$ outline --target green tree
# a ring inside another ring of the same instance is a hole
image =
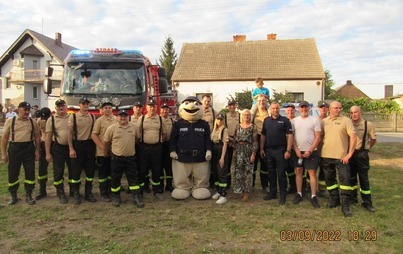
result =
[[[171,36],[169,34],[165,41],[162,50],[162,54],[159,59],[159,62],[162,67],[166,69],[168,82],[171,82],[171,78],[173,73],[174,72],[177,61],[177,55],[174,48],[174,42]]]
[[[250,109],[252,105],[251,92],[250,90],[246,89],[247,90],[243,90],[240,92],[235,92],[235,96],[231,95],[230,94],[228,99],[227,97],[228,101],[233,100],[237,101],[238,107],[241,110],[246,109]]]
[[[273,90],[273,101],[276,101],[281,104],[280,105],[284,103],[291,102],[289,103],[297,102],[294,96],[288,91],[286,89],[284,93],[278,92],[274,89]]]
[[[331,88],[334,86],[334,81],[332,80],[332,76],[329,70],[326,70],[325,73],[325,99],[330,99],[330,97],[334,91],[335,90]]]

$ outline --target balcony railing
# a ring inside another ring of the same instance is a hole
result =
[[[42,82],[45,78],[45,71],[43,70],[25,70],[21,69],[23,70],[12,70],[10,73],[10,81],[13,82]],[[52,77],[51,76],[52,80],[61,80],[62,76],[62,70],[54,70]]]

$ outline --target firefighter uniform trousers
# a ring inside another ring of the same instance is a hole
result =
[[[161,182],[160,175],[161,177],[162,157],[162,143],[158,142],[159,143],[153,144],[140,143],[139,158],[140,165],[139,168],[139,174],[140,186],[144,186],[146,173],[151,169],[152,179],[152,189],[154,194],[159,193],[163,193],[163,189],[161,187]]]
[[[162,143],[162,161],[161,180],[161,186],[163,190],[164,184],[164,178],[166,181],[166,186],[169,188],[173,187],[172,186],[173,173],[172,172],[172,160],[170,156],[169,145],[169,141],[166,141]],[[164,170],[165,172],[165,178],[164,175]]]
[[[347,164],[343,164],[339,159],[323,158],[323,166],[325,178],[326,185],[330,196],[331,203],[336,204],[340,204],[340,197],[343,200],[349,200],[351,191],[350,176],[350,166]],[[336,175],[336,170],[338,170],[339,182],[337,182]],[[340,190],[340,195],[339,194],[339,188]]]
[[[265,159],[263,158],[258,154],[257,154],[255,158],[254,165],[253,184],[254,186],[255,184],[256,174],[258,166],[258,162],[260,162],[260,169],[259,167],[261,185],[263,190],[266,190],[269,184],[269,173],[268,168],[267,168]],[[261,135],[257,133],[258,147],[260,147],[260,139]]]
[[[10,193],[16,193],[19,187],[19,181],[18,179],[20,174],[21,164],[24,168],[25,177],[24,186],[26,191],[33,191],[35,184],[35,144],[31,141],[29,142],[10,142],[8,150],[9,159],[8,174],[8,189]]]
[[[52,153],[53,163],[54,185],[58,193],[59,194],[64,193],[64,173],[65,165],[67,165],[69,181],[71,181],[72,177],[72,174],[71,169],[72,169],[70,156],[69,155],[69,146],[67,145],[62,145],[57,142],[53,142],[51,151]]]
[[[369,159],[368,150],[355,150],[352,157],[351,157],[349,162],[350,166],[351,178],[352,194],[352,198],[351,196],[353,202],[357,202],[358,181],[359,179],[360,190],[361,196],[363,203],[368,205],[372,205],[371,193],[370,188],[368,173],[370,167],[369,164]],[[358,179],[357,178],[358,174]]]
[[[224,165],[222,168],[219,164],[220,157],[221,159],[223,143],[221,142],[217,142],[219,143],[213,143],[213,147],[211,163],[211,168],[214,181],[217,191],[220,195],[221,196],[226,197],[227,178],[228,172],[228,162],[227,164],[228,158],[225,154]]]
[[[136,156],[128,156],[128,157],[112,155],[111,158],[111,192],[115,195],[119,194],[121,190],[121,180],[123,172],[125,172],[129,187],[129,189],[134,195],[138,194],[140,189],[139,180],[138,168],[136,160]]]
[[[40,157],[39,161],[38,178],[38,183],[41,184],[41,189],[43,185],[44,186],[46,187],[46,183],[48,180],[48,164],[49,164],[46,158],[45,142],[41,140],[40,145]]]
[[[95,152],[96,148],[95,144],[91,139],[80,141],[74,140],[73,143],[77,158],[71,159],[72,171],[72,177],[71,182],[73,186],[78,186],[77,189],[78,191],[81,182],[80,180],[81,176],[81,172],[83,168],[85,169],[86,179],[85,185],[86,187],[86,193],[90,188],[92,192],[92,185],[95,172]]]

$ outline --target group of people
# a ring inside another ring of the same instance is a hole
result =
[[[211,196],[219,204],[227,203],[227,190],[231,188],[240,195],[242,201],[247,202],[253,192],[258,164],[262,189],[266,192],[264,200],[276,199],[279,193],[279,205],[285,205],[288,185],[294,185],[296,193],[293,203],[297,204],[303,200],[303,174],[308,171],[311,195],[310,200],[314,208],[320,207],[317,197],[317,169],[322,167],[329,196],[329,208],[341,206],[344,216],[352,216],[349,204],[358,202],[359,185],[364,209],[375,212],[372,202],[368,176],[369,164],[368,151],[376,142],[376,133],[372,124],[362,119],[360,107],[354,106],[350,109],[351,119],[341,115],[342,107],[338,101],[320,104],[321,116],[317,118],[309,115],[310,105],[306,100],[299,103],[300,116],[288,118],[280,115],[280,104],[273,101],[268,108],[268,97],[264,94],[256,94],[256,109],[238,112],[236,100],[228,101],[228,113],[218,113],[210,106],[211,96],[207,94],[202,96],[203,118],[210,127],[211,136],[210,188],[217,191]],[[140,208],[145,206],[142,200],[144,192],[152,192],[157,200],[163,200],[163,190],[172,192],[174,187],[169,143],[174,122],[169,115],[169,106],[163,103],[158,116],[156,102],[151,99],[147,102],[145,115],[141,114],[143,106],[139,101],[134,103],[132,116],[125,110],[121,110],[114,116],[111,102],[103,102],[100,107],[101,116],[97,119],[88,110],[90,101],[85,96],[79,100],[80,111],[68,115],[66,102],[60,99],[55,102],[55,115],[45,110],[36,122],[29,117],[31,106],[27,101],[19,103],[17,116],[8,119],[4,127],[2,143],[2,160],[8,164],[8,185],[11,196],[9,204],[16,204],[21,163],[25,171],[26,202],[32,205],[36,203],[31,194],[35,184],[35,160],[39,160],[38,182],[40,186],[36,200],[46,198],[47,167],[49,162],[53,162],[54,185],[60,204],[66,204],[68,199],[64,189],[64,170],[67,165],[70,194],[77,206],[82,202],[80,193],[81,171],[85,170],[84,199],[90,202],[97,202],[92,190],[96,168],[98,172],[101,200],[120,207],[121,178],[124,172],[128,183],[127,191],[133,194],[133,203]],[[288,176],[294,175],[294,181],[287,181],[287,171],[290,167],[294,169]]]

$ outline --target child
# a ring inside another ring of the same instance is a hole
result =
[[[226,155],[227,151],[228,129],[225,127],[224,116],[225,115],[219,114],[216,117],[213,130],[211,134],[211,138],[213,145],[212,158],[211,162],[211,166],[214,182],[217,186],[217,192],[212,197],[213,199],[217,199],[216,204],[223,204],[227,202],[226,193],[227,182],[228,168],[227,157]]]
[[[262,78],[260,78],[260,77],[255,79],[256,86],[257,87],[252,90],[252,94],[253,104],[251,110],[251,114],[254,115],[255,115],[257,108],[257,97],[261,94],[265,95],[269,101],[270,95],[270,93],[268,88],[263,87],[264,83]]]

